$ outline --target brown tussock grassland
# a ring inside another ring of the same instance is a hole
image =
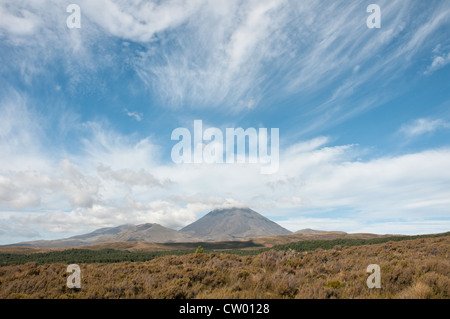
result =
[[[143,262],[97,263],[80,264],[82,289],[69,289],[65,283],[70,273],[66,273],[67,264],[58,263],[41,265],[32,262],[21,265],[11,265],[0,267],[0,298],[43,298],[47,299],[74,298],[206,298],[303,298],[401,298],[433,298],[448,299],[450,295],[450,263],[449,258],[450,236],[419,239],[362,246],[342,247],[337,246],[330,250],[318,249],[310,252],[280,251],[270,250],[254,256],[241,256],[232,254],[198,253],[179,256],[166,256]],[[366,271],[368,264],[378,264],[381,269],[381,289],[369,289],[365,283],[369,275]]]

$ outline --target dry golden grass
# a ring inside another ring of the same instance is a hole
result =
[[[80,290],[69,289],[66,285],[66,264],[39,265],[35,263],[29,263],[24,265],[0,267],[0,298],[216,298],[450,298],[450,265],[449,258],[450,236],[435,238],[419,239],[365,246],[358,246],[299,253],[292,251],[270,251],[254,256],[243,256],[223,254],[192,254],[181,256],[168,256],[154,259],[147,262],[124,262],[113,264],[80,264],[82,275],[82,286]],[[378,264],[381,268],[381,289],[369,289],[366,284],[367,276],[366,269],[369,264]]]
[[[309,234],[296,233],[287,235],[274,236],[270,236],[260,237],[252,239],[253,243],[267,247],[271,247],[275,245],[286,244],[301,241],[322,240],[345,239],[367,239],[387,237],[393,236],[388,234],[384,235],[373,234],[367,233],[348,233],[336,231],[328,231],[324,232]]]

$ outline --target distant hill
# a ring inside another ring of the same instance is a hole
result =
[[[181,229],[180,232],[208,241],[225,240],[233,240],[278,235],[286,235],[291,234],[291,232],[258,213],[248,208],[231,208],[229,209],[218,209],[212,211],[195,222]]]
[[[109,235],[105,235],[98,239],[95,243],[106,242],[138,241],[159,243],[182,242],[198,241],[199,239],[155,223],[154,224],[148,223],[135,226],[130,226],[118,233]]]
[[[122,226],[102,228],[89,233],[61,239],[53,240],[42,240],[23,242],[5,246],[12,246],[35,247],[45,248],[52,247],[70,247],[90,245],[90,244],[101,241],[101,237],[114,235],[134,225],[120,225]]]
[[[305,228],[307,229],[302,229],[295,232],[297,234],[313,234],[326,232],[327,231],[315,230],[309,228]]]
[[[71,247],[84,246],[109,242],[118,242],[135,241],[160,243],[179,242],[187,242],[198,241],[199,239],[186,234],[181,233],[175,230],[156,224],[146,223],[148,224],[134,225],[123,225],[115,227],[105,228],[99,229],[89,233],[61,239],[53,240],[43,240],[24,242],[8,246],[39,247],[39,248],[62,247]]]

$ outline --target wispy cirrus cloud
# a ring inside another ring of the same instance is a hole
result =
[[[20,169],[26,167],[40,171],[44,171],[49,168],[48,164],[49,158],[45,153],[45,141],[46,135],[44,126],[41,124],[45,123],[44,117],[37,111],[29,107],[29,101],[26,96],[15,90],[6,86],[2,88],[2,92],[8,91],[8,94],[3,94],[0,98],[0,148],[1,152],[0,161],[0,171]]]
[[[444,67],[448,64],[450,63],[450,50],[446,50],[442,48],[440,44],[439,43],[433,51],[434,55],[432,59],[432,62],[424,73],[425,75],[429,75],[438,70]]]
[[[432,133],[438,130],[443,129],[450,128],[450,124],[442,119],[419,118],[411,122],[412,123],[404,124],[398,131],[403,134],[409,138],[417,137],[422,135]]]
[[[440,31],[449,26],[450,8],[442,2],[435,2],[435,7],[426,6],[421,13],[410,1],[383,1],[377,3],[382,7],[382,29],[368,29],[357,19],[359,6],[348,3],[337,2],[321,11],[317,6],[313,12],[322,11],[321,15],[317,17],[314,26],[316,31],[311,38],[304,52],[298,54],[300,58],[290,67],[291,81],[288,86],[289,90],[302,92],[301,97],[307,97],[316,91],[323,92],[323,99],[313,103],[311,107],[304,106],[299,118],[307,118],[302,134],[320,131],[320,129],[341,123],[387,102],[404,89],[400,84],[396,90],[384,90],[384,94],[375,96],[371,92],[376,88],[382,87],[390,83],[392,87],[397,87],[396,81],[415,64],[421,55],[426,54],[438,43],[449,43]]]
[[[130,111],[129,110],[125,108],[124,111],[126,112],[127,116],[134,118],[135,120],[139,122],[142,121],[143,117],[143,114],[141,113]]]
[[[39,17],[33,13],[25,9],[19,10],[18,14],[14,14],[6,10],[0,5],[0,17],[1,15],[0,24],[0,35],[4,32],[10,34],[21,36],[34,34],[37,28],[38,29],[41,22]]]
[[[97,169],[100,176],[104,179],[111,179],[129,186],[137,186],[141,185],[151,187],[164,187],[170,184],[170,180],[161,181],[156,178],[151,174],[145,170],[141,168],[139,171],[135,171],[128,169],[113,170],[109,167],[108,167],[101,164]]]
[[[295,94],[306,100],[319,93],[324,97],[312,105],[302,105],[302,113],[313,114],[318,111],[322,116],[315,116],[311,128],[346,119],[377,105],[384,101],[362,98],[351,108],[347,99],[358,89],[363,96],[370,84],[379,81],[386,83],[393,80],[410,67],[417,55],[438,44],[448,42],[437,31],[449,24],[450,9],[444,2],[434,1],[425,7],[417,8],[412,1],[381,1],[383,26],[380,30],[369,30],[365,24],[366,14],[366,2],[296,2],[285,0],[243,1],[177,0],[160,2],[120,1],[107,0],[95,1],[81,1],[83,24],[81,29],[68,31],[65,25],[66,14],[64,5],[57,1],[49,0],[26,5],[9,0],[0,13],[6,19],[22,19],[30,25],[19,38],[26,39],[21,54],[17,55],[17,65],[24,61],[22,69],[24,76],[30,78],[42,69],[43,61],[51,61],[55,56],[63,55],[73,88],[82,87],[85,79],[97,79],[97,90],[102,88],[102,80],[96,72],[121,61],[106,53],[100,58],[93,54],[99,44],[105,53],[115,45],[111,38],[121,39],[140,44],[126,60],[147,88],[155,92],[165,106],[173,106],[213,108],[220,106],[225,110],[244,111],[256,108],[268,98]],[[435,57],[427,73],[443,66],[448,57],[441,55]],[[8,41],[18,41],[16,35],[4,24],[0,28]],[[51,45],[55,50],[44,50]]]
[[[192,18],[193,15],[204,6],[210,4],[205,0],[173,0],[161,2],[153,1],[124,1],[102,0],[97,1],[81,0],[80,4],[88,17],[108,33],[114,36],[140,42],[154,41],[157,32],[162,32],[177,27]]]
[[[213,108],[225,103],[228,108],[235,109],[245,108],[258,102],[261,97],[261,84],[266,78],[262,72],[263,64],[272,60],[289,48],[283,48],[282,41],[283,35],[281,30],[287,22],[288,2],[280,0],[266,0],[245,2],[233,1],[220,2],[206,1],[204,5],[190,17],[182,29],[174,29],[162,45],[158,42],[158,49],[162,54],[154,55],[155,48],[150,44],[137,65],[136,70],[143,81],[158,92],[164,102],[169,105]]]

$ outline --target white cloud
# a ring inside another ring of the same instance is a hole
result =
[[[95,55],[93,51],[108,45],[103,33],[93,22],[88,19],[82,6],[82,28],[68,30],[66,20],[69,15],[66,11],[67,3],[57,0],[25,1],[3,0],[0,6],[0,35],[2,39],[1,47],[2,51],[1,60],[2,64],[7,65],[7,71],[16,74],[20,74],[24,83],[32,86],[37,77],[44,75],[51,81],[54,74],[49,73],[49,70],[55,70],[55,60],[58,68],[66,77],[65,90],[72,93],[80,91],[84,93],[95,90],[98,92],[102,87],[103,81],[97,76],[97,72],[116,63],[110,54]],[[96,76],[96,81],[86,81],[91,79]]]
[[[445,149],[437,151],[429,151],[389,158],[381,158],[366,162],[350,161],[342,161],[334,162],[329,160],[321,161],[315,161],[313,165],[314,170],[309,170],[305,176],[304,197],[311,201],[312,207],[327,208],[339,207],[343,208],[348,207],[373,216],[373,218],[381,218],[385,216],[395,216],[399,218],[420,212],[420,210],[407,209],[405,204],[437,198],[443,199],[450,195],[443,185],[450,184],[450,175],[441,171],[450,161],[450,151]],[[429,205],[428,212],[432,216],[433,205]],[[446,212],[440,211],[440,217],[444,217]]]
[[[28,82],[36,75],[49,69],[45,65],[57,57],[67,62],[61,66],[70,77],[69,87],[72,91],[102,89],[101,69],[124,62],[109,54],[97,56],[92,52],[98,49],[108,51],[111,38],[121,38],[127,43],[140,41],[139,53],[128,60],[144,84],[169,105],[200,107],[212,107],[226,104],[230,111],[254,109],[268,96],[296,93],[309,94],[328,85],[334,86],[327,102],[326,96],[316,120],[320,122],[326,110],[329,115],[325,122],[341,121],[377,104],[379,99],[359,103],[360,107],[335,109],[336,104],[364,85],[381,78],[385,84],[411,66],[420,50],[441,40],[436,31],[448,23],[450,10],[444,2],[425,8],[420,16],[413,14],[417,8],[412,1],[392,1],[380,0],[379,4],[383,9],[383,28],[374,32],[365,27],[365,8],[354,3],[294,2],[283,0],[219,1],[209,0],[130,1],[99,0],[79,2],[82,12],[82,29],[68,32],[65,22],[68,14],[65,10],[66,4],[55,0],[24,2],[5,0],[0,13],[0,30],[6,37],[5,44],[20,46],[21,50],[7,59],[9,65],[15,65]],[[448,52],[434,58],[430,72],[448,62]],[[129,112],[138,122],[142,114]],[[7,22],[11,19],[20,19],[20,24]],[[352,75],[342,79],[343,74]]]
[[[291,156],[300,153],[304,153],[312,151],[317,149],[329,142],[329,137],[325,137],[321,136],[323,137],[318,137],[308,141],[295,144],[289,147],[286,152],[286,155]]]
[[[162,2],[152,1],[123,1],[101,0],[94,1],[84,0],[79,3],[84,13],[92,20],[112,35],[135,41],[140,41],[144,42],[153,40],[155,33],[168,29],[173,28],[183,23],[207,2],[203,0],[171,0]]]
[[[66,196],[68,196],[70,201],[71,205],[77,207],[91,207],[96,201],[96,197],[99,191],[99,186],[100,182],[98,178],[85,175],[79,171],[79,169],[72,165],[69,161],[65,159],[61,162],[62,180],[57,184],[61,184],[63,190]]]
[[[20,209],[28,207],[48,207],[52,201],[60,201],[61,197],[68,199],[71,206],[76,207],[90,207],[97,201],[97,197],[99,190],[99,178],[86,175],[82,173],[66,159],[61,162],[59,171],[55,171],[51,174],[40,173],[28,170],[16,171],[0,174],[0,204],[7,205],[15,209]]]
[[[18,36],[30,35],[35,33],[38,29],[41,22],[39,17],[31,12],[25,9],[18,10],[15,14],[11,12],[8,12],[0,3],[0,36],[2,31],[11,34]]]
[[[88,137],[82,139],[83,147],[86,158],[82,157],[76,162],[89,161],[85,165],[96,169],[100,163],[110,167],[114,170],[123,169],[128,169],[131,167],[136,170],[154,167],[156,162],[160,161],[160,147],[154,144],[150,138],[138,138],[134,135],[128,136],[121,135],[110,128],[104,123],[92,122],[84,123],[84,127],[88,133]]]
[[[216,1],[208,1],[192,15],[182,29],[173,30],[174,41],[168,46],[158,47],[160,54],[156,59],[153,53],[154,48],[150,47],[147,52],[143,52],[141,61],[136,69],[142,80],[150,87],[155,88],[164,101],[171,105],[185,105],[189,103],[196,107],[215,107],[224,103],[232,110],[254,108],[261,98],[261,90],[259,86],[266,77],[261,73],[262,63],[273,59],[289,49],[281,45],[282,39],[286,37],[281,34],[282,27],[288,21],[284,19],[288,10],[285,1],[266,0],[245,2],[231,1],[221,2],[219,6]]]
[[[447,55],[437,56],[435,56],[431,64],[424,73],[424,74],[428,75],[444,67],[448,64],[450,63],[450,51]]]
[[[417,119],[410,123],[402,126],[399,131],[407,137],[410,138],[420,136],[428,133],[432,133],[440,129],[446,128],[450,128],[450,124],[441,119],[433,119],[421,118]]]
[[[142,113],[133,112],[129,111],[126,109],[123,110],[127,113],[128,116],[133,118],[137,121],[139,122],[142,121],[143,117]]]
[[[28,107],[29,102],[26,97],[13,90],[0,98],[0,148],[1,152],[0,161],[0,172],[9,170],[22,169],[24,168],[32,170],[45,171],[52,167],[52,162],[47,156],[43,154],[45,133],[42,125],[46,120],[37,112]],[[4,89],[8,89],[7,85]]]
[[[151,187],[163,187],[168,185],[171,183],[170,180],[161,181],[156,178],[151,174],[142,168],[138,171],[134,171],[127,169],[113,170],[109,167],[105,166],[101,164],[98,168],[98,174],[104,179],[112,179],[118,182],[122,183],[131,187],[133,186],[140,185]]]

